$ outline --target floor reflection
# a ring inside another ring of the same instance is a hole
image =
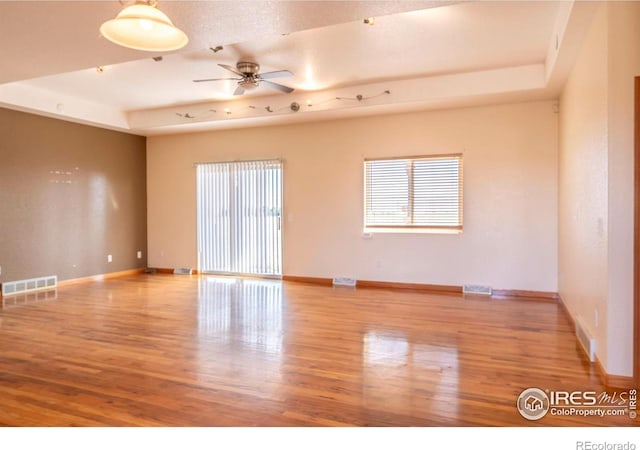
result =
[[[458,403],[456,399],[458,388],[458,349],[454,346],[444,346],[415,342],[400,332],[369,331],[363,337],[363,375],[364,385],[363,396],[365,404],[371,407],[378,407],[382,404],[387,412],[407,413],[409,410],[413,415],[427,417],[434,412],[441,416],[457,417]]]
[[[383,334],[373,331],[371,331],[364,335],[363,342],[363,348],[365,364],[369,366],[402,366],[407,364],[409,356],[409,344],[403,334]]]
[[[198,330],[200,337],[215,338],[218,343],[233,343],[265,352],[278,353],[282,351],[283,335],[283,300],[282,285],[281,281],[243,279],[216,277],[204,277],[199,280],[198,293]]]
[[[18,307],[36,303],[55,300],[58,298],[57,289],[50,289],[48,290],[38,291],[8,296],[2,298],[2,308],[7,308]]]
[[[283,322],[284,306],[281,281],[238,279],[219,277],[201,277],[198,283],[198,345],[197,374],[199,382],[214,389],[211,401],[235,402],[235,396],[250,395],[252,399],[259,398],[269,399],[280,385],[282,378],[281,368],[283,337]],[[226,386],[223,393],[216,389],[221,385]]]

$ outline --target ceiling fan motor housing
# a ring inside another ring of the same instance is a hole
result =
[[[249,76],[252,75],[257,75],[259,71],[260,67],[258,63],[243,61],[239,61],[236,65],[237,70],[242,73]]]

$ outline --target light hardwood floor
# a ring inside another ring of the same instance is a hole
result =
[[[529,387],[556,390],[603,390],[594,369],[580,356],[568,319],[557,303],[526,300],[498,300],[373,289],[334,288],[276,281],[169,275],[141,275],[62,287],[55,292],[5,298],[0,313],[0,424],[27,426],[322,426],[463,426],[638,425],[627,417],[547,417],[535,422],[522,419],[515,406],[520,391]]]

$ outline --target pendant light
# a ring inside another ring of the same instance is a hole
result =
[[[135,3],[125,7],[115,18],[102,24],[99,31],[104,37],[114,43],[128,48],[145,51],[152,51],[156,52],[177,50],[185,46],[188,42],[188,37],[184,32],[175,27],[167,15],[157,8],[157,1],[135,1]]]

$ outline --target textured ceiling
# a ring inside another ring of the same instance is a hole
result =
[[[99,24],[115,16],[120,9],[118,1],[62,2],[0,2],[0,105],[81,122],[143,134],[153,134],[303,120],[310,120],[426,108],[472,105],[484,102],[529,100],[556,96],[591,17],[593,6],[568,2],[302,1],[160,1],[159,6],[191,38],[188,47],[164,56],[161,62],[152,61],[153,54],[120,48],[98,35]],[[234,76],[217,65],[231,64],[248,59],[260,63],[263,71],[289,69],[295,76],[273,80],[296,89],[293,94],[284,94],[262,86],[244,96],[234,98],[235,81],[192,83],[193,79]],[[364,17],[375,17],[375,26],[363,25]],[[298,113],[289,107],[294,101],[302,105]],[[214,53],[208,48],[222,45],[224,50]],[[100,74],[95,66],[104,66]]]
[[[115,46],[99,35],[98,29],[103,22],[114,17],[123,8],[118,0],[106,1],[0,1],[0,54],[3,60],[0,72],[0,83],[14,81],[138,59],[144,55],[139,52]],[[274,1],[252,0],[176,1],[160,0],[159,8],[167,14],[175,24],[187,32],[191,41],[182,51],[187,52],[218,45],[234,43],[356,20],[369,15],[389,14],[456,2],[418,0],[414,1]]]

